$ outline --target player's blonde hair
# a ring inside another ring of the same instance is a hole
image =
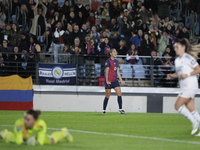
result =
[[[196,45],[191,45],[188,39],[184,38],[179,42],[177,43],[179,43],[183,46],[185,46],[185,52],[189,54],[197,60],[198,59],[198,55],[200,52],[200,44]]]

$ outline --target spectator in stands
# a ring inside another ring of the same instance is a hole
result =
[[[152,18],[152,10],[150,9],[148,10],[147,11],[143,5],[139,11],[140,17],[143,23],[147,23],[147,21],[148,21],[151,16]]]
[[[61,55],[60,58],[60,63],[67,63],[67,64],[71,63],[71,60],[70,49],[68,45],[65,45],[61,53],[61,54],[65,54],[66,55]]]
[[[27,8],[26,4],[22,4],[21,7],[21,8],[19,12],[19,19],[18,24],[21,25],[22,25],[22,30],[24,31],[28,31],[29,29],[28,30],[29,16],[29,12]]]
[[[73,26],[74,25],[77,23],[77,20],[74,12],[70,12],[70,14],[67,19],[67,23],[68,23]],[[78,13],[77,14],[78,16]]]
[[[91,11],[89,14],[91,15],[86,19],[89,20],[90,24],[90,26],[93,26],[95,24],[95,20],[94,13]]]
[[[190,39],[190,37],[189,32],[188,32],[186,27],[184,26],[178,35],[179,40],[180,39],[185,38]]]
[[[1,23],[0,26],[0,46],[3,41],[4,37],[3,31],[5,30],[5,23]]]
[[[45,42],[42,42],[46,44],[46,46],[45,52],[48,52],[51,44],[52,42],[52,31],[51,27],[46,27],[46,30],[44,34],[43,35],[43,41]]]
[[[174,32],[174,35],[176,31],[179,30],[180,26],[179,28],[179,22],[178,21],[174,21],[174,26],[172,27]]]
[[[10,47],[8,47],[8,43],[7,40],[3,40],[2,46],[0,48],[0,52],[2,52],[2,56],[4,61],[8,61],[9,59],[9,53],[12,52],[12,48]]]
[[[111,35],[109,39],[111,44],[111,47],[117,49],[119,45],[120,39],[118,32],[114,31],[110,33],[112,34]]]
[[[161,79],[163,78],[164,74],[162,71],[159,71],[160,66],[162,65],[161,61],[157,56],[156,58],[157,54],[157,53],[154,49],[151,53],[152,60],[154,60],[149,64],[154,65],[153,72],[150,72],[154,74],[154,86],[158,86],[156,85],[160,84]]]
[[[85,39],[85,43],[84,45],[86,52],[84,53],[88,56],[85,57],[85,61],[86,75],[86,85],[89,85],[91,82],[94,86],[95,80],[95,67],[94,65],[95,61],[94,63],[95,48],[94,41],[92,41],[92,38],[91,40],[90,35],[86,35]]]
[[[161,21],[163,22],[165,27],[167,27],[170,23],[172,27],[173,24],[173,21],[170,20],[169,16],[166,16],[164,20]]]
[[[9,62],[10,61],[20,62],[21,60],[21,53],[20,55],[19,50],[17,46],[14,47],[12,52],[16,54],[10,54],[9,58]]]
[[[60,58],[58,55],[63,49],[66,42],[66,36],[65,32],[66,28],[63,26],[61,22],[57,21],[56,21],[52,24],[53,40],[53,44],[54,50],[53,48],[54,56],[54,63],[58,63]]]
[[[2,11],[0,11],[0,24],[4,23],[6,19],[6,16],[4,12]]]
[[[130,41],[133,45],[134,43],[137,50],[138,46],[140,46],[140,43],[143,37],[143,33],[142,30],[138,30],[138,34],[133,36],[130,38]]]
[[[92,4],[91,5],[93,13],[94,12],[98,10],[96,9],[102,5],[97,1],[99,0],[93,0]]]
[[[118,5],[118,2],[117,1],[113,1],[113,9],[112,7],[113,17],[111,18],[118,18],[116,17],[120,16],[121,9],[120,8]]]
[[[4,35],[4,39],[7,40],[9,40],[11,32],[11,25],[7,24],[6,27],[6,29],[2,31],[3,35]]]
[[[12,52],[13,53],[9,55],[9,62],[10,60],[9,65],[9,71],[10,69],[9,73],[10,75],[17,74],[18,69],[19,70],[21,63],[21,54],[19,54],[19,50],[17,46],[15,46]]]
[[[169,7],[171,3],[171,0],[157,0],[158,8],[158,14],[160,18],[165,18],[163,17],[169,16]]]
[[[62,9],[59,3],[58,4],[58,0],[51,0],[53,1],[49,4],[51,5],[49,6],[51,10],[54,10],[54,12],[59,12],[59,14],[62,10]]]
[[[140,28],[144,34],[148,33],[149,30],[146,23],[143,23]]]
[[[21,34],[18,28],[17,29],[17,25],[13,23],[12,26],[11,32],[10,35],[10,45],[14,47],[14,46],[18,46],[20,38],[20,34]]]
[[[105,5],[105,9],[107,10],[108,14],[106,16],[106,21],[104,25],[106,26],[110,24],[111,18],[115,17],[113,15],[112,8],[111,4],[112,6],[112,3],[108,3],[108,1]]]
[[[156,12],[155,14],[154,12],[154,16],[153,14],[152,18],[149,19],[153,22],[153,26],[158,26],[161,20]]]
[[[30,42],[29,38],[28,38],[26,33],[22,32],[24,33],[21,33],[21,37],[19,45],[19,51],[22,52],[23,50],[27,50],[28,51],[29,50]]]
[[[156,50],[157,50],[157,40],[159,36],[159,32],[155,29],[154,28],[151,24],[149,27],[149,33],[148,31],[149,37],[149,39],[153,42],[154,46],[153,49]]]
[[[18,21],[16,17],[16,13],[15,15],[17,8],[19,12],[21,5],[18,0],[13,0],[12,3],[12,11],[11,16],[13,23],[17,24],[17,20]]]
[[[62,12],[66,17],[69,16],[70,12],[70,4],[69,0],[65,0],[64,5],[62,7]]]
[[[175,52],[168,46],[167,46],[164,53],[169,53],[170,56],[175,57]],[[162,56],[162,55],[161,54],[161,56]]]
[[[130,49],[127,51],[126,58],[127,63],[134,64],[136,64],[137,63],[139,59],[138,55],[138,51],[136,49],[134,44],[131,44]]]
[[[137,0],[130,0],[130,2],[128,2],[127,7],[127,9],[131,11],[132,9],[133,11],[134,6],[138,4],[137,3],[136,4]]]
[[[81,10],[82,14],[84,14],[86,13],[86,9],[85,8],[82,4],[82,1],[81,0],[77,0],[77,2],[74,8],[74,11],[78,17],[78,12],[80,12]]]
[[[83,24],[84,24],[86,19],[84,17],[81,11],[80,13],[79,11],[78,16],[76,20],[76,23],[79,27],[80,30]]]
[[[37,40],[36,37],[32,36],[30,38],[30,42],[29,53],[33,53],[33,54],[38,53],[42,50],[41,49],[40,45],[39,45]]]
[[[126,41],[124,40],[120,40],[119,45],[116,50],[117,50],[119,56],[120,55],[126,55],[128,50],[126,46]]]
[[[70,47],[72,56],[72,62],[78,64],[78,73],[79,85],[82,85],[83,83],[83,79],[84,73],[83,68],[84,70],[84,58],[83,56],[85,52],[83,46],[82,46],[80,41],[79,38],[80,37],[76,37],[74,40],[74,45],[73,45]]]
[[[101,51],[100,52],[101,56],[100,60],[101,64],[101,75],[105,76],[104,75],[104,68],[105,62],[107,59],[107,54],[109,53],[111,46],[109,42],[109,39],[108,38],[104,38],[102,41],[101,46],[100,44]]]
[[[0,69],[1,67],[0,72],[0,77],[4,71],[3,72],[3,67],[1,66],[5,66],[4,60],[1,52],[0,55]]]
[[[146,34],[145,33],[144,38],[141,42],[141,48],[140,55],[143,56],[151,56],[151,52],[154,47],[153,40],[150,40],[148,34]],[[144,65],[148,65],[149,63],[149,58],[142,58],[143,64]]]
[[[34,8],[36,4],[34,1],[35,0],[29,0],[27,4],[26,3],[27,7],[27,8],[29,12],[29,18],[32,19],[34,18]]]
[[[98,38],[100,37],[100,34],[96,31],[97,29],[95,25],[93,27],[92,25],[91,31],[93,35],[94,39],[95,37],[95,42],[98,42]]]
[[[169,23],[166,28],[166,31],[169,36],[172,36],[174,32],[172,28],[172,25]]]
[[[74,31],[69,34],[69,42],[67,42],[71,45],[70,46],[74,44],[74,41],[76,37],[79,37],[80,42],[82,43],[84,41],[83,32],[82,34],[79,30],[79,26],[77,25],[74,26]]]
[[[97,11],[94,12],[95,18],[99,18],[101,20],[102,19],[101,15],[102,13],[102,9],[103,8],[99,7],[98,6]]]
[[[111,21],[111,23],[106,27],[111,31],[118,31],[119,29],[119,25],[117,23],[116,18],[112,18]]]
[[[123,16],[123,19],[121,15],[118,19],[119,29],[118,31],[121,35],[122,31],[122,27],[123,28],[125,24],[129,24],[130,26],[130,23],[127,17],[125,16]]]
[[[40,1],[38,0],[38,1],[34,8],[34,17],[32,26],[30,32],[32,35],[36,35],[38,25],[39,27],[40,25],[41,31],[41,35],[44,35],[42,34],[46,31],[45,30],[47,23],[45,18],[47,10],[46,6]],[[42,5],[42,8],[38,8],[39,3],[40,4]]]
[[[97,32],[101,32],[103,27],[101,24],[101,20],[98,18],[95,19],[95,24],[97,31]]]
[[[84,18],[88,18],[89,16],[90,10],[91,12],[90,7],[88,3],[86,6],[85,4],[85,9],[86,11],[84,16],[86,17]]]
[[[27,77],[32,76],[33,79],[35,79],[35,68],[36,64],[35,66],[36,62],[36,60],[35,56],[36,58],[35,54],[31,53],[29,53],[29,58],[28,56],[27,62],[26,71]]]
[[[166,58],[162,58],[161,61],[163,66],[162,69],[164,69],[166,71],[173,71],[174,68],[171,68],[174,66],[174,62],[173,59],[169,58],[170,57],[171,57],[169,53],[167,52],[165,52],[162,56]],[[163,72],[166,74],[169,74],[165,72]]]
[[[81,30],[80,30],[83,35],[84,38],[86,35],[90,33],[90,32],[89,28],[88,30],[86,24],[83,24]]]
[[[162,33],[160,39],[158,39],[158,44],[159,44],[158,48],[158,52],[160,55],[161,56],[162,56],[167,46],[168,44],[169,46],[169,39],[165,31],[162,31]]]

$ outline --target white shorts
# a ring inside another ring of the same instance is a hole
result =
[[[181,91],[178,96],[185,98],[192,98],[192,100],[195,96],[197,92],[197,89],[193,89],[187,90],[188,89],[185,89],[181,90]]]

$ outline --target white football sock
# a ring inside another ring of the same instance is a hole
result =
[[[196,120],[199,121],[200,121],[200,116],[198,111],[195,110],[192,112],[191,113]]]
[[[181,106],[178,110],[178,112],[182,114],[182,115],[186,117],[190,120],[192,124],[195,124],[197,121],[187,108],[185,106]]]

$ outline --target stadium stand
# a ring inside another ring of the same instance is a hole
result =
[[[24,78],[32,75],[34,84],[39,84],[38,77],[38,63],[73,63],[77,64],[77,77],[79,85],[98,85],[98,79],[104,75],[104,64],[107,54],[111,48],[115,48],[118,52],[119,56],[117,58],[120,64],[120,70],[123,79],[127,82],[129,86],[177,86],[177,81],[166,81],[165,78],[167,73],[175,71],[173,65],[165,64],[169,59],[171,64],[174,64],[175,53],[173,48],[175,41],[185,38],[189,39],[191,43],[199,43],[198,36],[200,35],[199,31],[200,3],[198,0],[130,0],[123,1],[115,0],[105,0],[101,1],[95,0],[35,0],[0,0],[0,76],[5,76],[17,74]],[[152,50],[157,53],[152,55]]]

